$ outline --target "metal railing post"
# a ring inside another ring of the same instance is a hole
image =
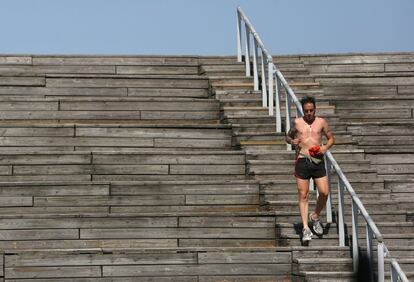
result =
[[[253,70],[254,86],[254,90],[257,91],[259,90],[259,86],[258,71],[258,46],[257,42],[255,38],[253,38],[254,45],[253,56]]]
[[[238,10],[237,11],[237,60],[238,62],[242,62],[242,45],[241,28],[241,16]]]
[[[332,202],[331,191],[332,183],[331,168],[332,166],[330,161],[325,154],[324,158],[325,162],[325,169],[327,174],[328,190],[329,191],[327,200],[326,205],[326,219],[327,223],[331,223],[333,222],[332,215]]]
[[[291,100],[289,95],[287,91],[286,92],[285,104],[286,104],[285,110],[286,114],[285,119],[285,130],[287,134],[290,131],[291,127],[291,117],[290,119],[291,113],[290,109],[291,107]],[[287,150],[290,151],[292,150],[292,145],[287,143]]]
[[[266,62],[264,57],[265,55],[263,50],[262,49],[261,56],[261,75],[262,81],[261,79],[262,95],[262,107],[267,107],[267,93],[266,76],[267,72],[266,71],[267,62]]]
[[[248,25],[245,22],[245,59],[246,73],[246,77],[250,77],[251,76],[250,63],[250,33]]]
[[[373,258],[372,241],[373,233],[369,225],[367,225],[366,227],[366,231],[367,249],[367,257],[369,270],[370,276],[370,281],[374,281],[373,264]]]
[[[352,243],[353,263],[353,270],[356,274],[358,272],[359,264],[359,238],[358,217],[358,208],[353,199],[351,203],[352,207]]]
[[[273,116],[273,102],[274,84],[274,67],[272,62],[268,62],[268,84],[269,82],[268,94],[267,99],[268,97],[268,107],[269,115],[272,116]]]
[[[384,257],[384,253],[385,255],[384,248],[384,244],[380,242],[377,246],[377,256],[378,262],[377,260],[378,266],[378,274],[377,281],[380,282],[384,282],[385,278],[385,274]]]
[[[276,128],[276,132],[282,132],[281,121],[281,105],[280,92],[281,86],[279,78],[275,74],[275,110]]]
[[[344,211],[344,184],[341,178],[339,176],[338,178],[338,218],[339,238],[339,246],[345,246],[345,230]]]

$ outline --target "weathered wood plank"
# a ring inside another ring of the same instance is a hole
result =
[[[68,228],[72,229],[77,228],[123,228],[131,227],[142,228],[146,228],[177,227],[177,217],[115,217],[111,218],[99,217],[92,217],[80,218],[68,216],[69,217],[52,218],[54,217],[46,218],[19,218],[11,219],[7,218],[2,220],[0,223],[0,230],[5,230],[32,229],[59,228],[61,229]]]
[[[266,217],[262,216],[258,217],[218,217],[211,216],[207,217],[180,217],[179,220],[178,227],[221,227],[226,228],[230,227],[239,228],[245,228],[250,227],[261,228],[265,227],[267,228],[271,228],[275,226],[275,218],[272,216]]]
[[[385,64],[385,71],[388,72],[400,72],[398,71],[409,72],[414,71],[414,63],[412,62],[410,63],[397,63]]]
[[[41,137],[52,136],[56,137],[58,136],[62,137],[64,136],[69,137],[73,137],[75,133],[74,126],[64,126],[42,127],[31,127],[25,126],[19,127],[10,127],[0,126],[0,136],[7,137],[19,137],[26,136],[30,137],[32,136]]]
[[[240,205],[203,205],[192,205],[186,206],[182,205],[176,206],[172,205],[164,206],[157,206],[157,211],[160,212],[172,213],[173,212],[235,212],[254,212],[259,210],[257,204],[253,205],[240,204]],[[150,206],[111,206],[111,213],[116,214],[123,213],[151,213],[154,211],[154,207]]]
[[[0,77],[0,86],[45,86],[46,84],[46,79],[43,77],[8,77],[2,76],[4,77]]]
[[[225,174],[245,174],[245,165],[170,165],[170,174]]]
[[[0,95],[9,95],[16,96],[14,95],[35,96],[96,96],[103,97],[101,96],[120,97],[127,96],[128,88],[68,88],[36,87],[20,87],[14,86],[9,87],[3,86],[5,87],[0,87]]]
[[[6,268],[5,271],[5,276],[9,278],[45,278],[68,277],[101,277],[101,267],[97,266],[79,266],[77,267],[32,267],[28,268],[24,267]]]
[[[334,64],[329,64],[327,65],[309,65],[309,67],[312,73],[314,72],[319,73],[345,73],[360,72],[364,73],[369,72],[384,72],[384,64],[338,64],[340,65]]]
[[[32,181],[30,182],[37,181],[73,181],[73,175],[67,174],[69,175],[20,175],[4,176],[0,176],[0,182],[25,182]],[[76,179],[79,181],[89,181],[91,180],[91,176],[86,174],[84,175],[76,175]]]
[[[69,207],[25,207],[20,206],[16,207],[0,207],[0,215],[11,215],[20,214],[24,215],[33,214],[91,214],[109,214],[109,207]]]
[[[9,165],[1,165],[0,168],[0,175],[12,175],[13,171],[13,167]]]
[[[32,57],[28,56],[0,56],[0,65],[31,65],[32,63]]]
[[[6,120],[34,120],[38,119],[45,120],[76,120],[80,119],[105,120],[120,120],[141,120],[141,111],[75,111],[52,111],[54,110],[46,111],[21,111],[6,111],[0,112],[0,118]]]
[[[57,279],[49,278],[45,280],[44,278],[39,281],[47,282],[136,282],[138,278],[140,282],[194,282],[198,282],[198,276],[182,276],[160,277],[153,277],[155,276],[148,277],[144,277],[140,276],[139,278],[135,277],[124,277],[96,278],[55,278]],[[14,279],[12,280],[7,280],[10,282],[39,282],[38,279]],[[2,278],[0,278],[0,282],[3,282]],[[270,282],[269,280],[265,282]],[[261,282],[261,280],[257,280]]]
[[[182,185],[173,184],[133,185],[113,183],[111,185],[111,195],[131,195],[166,194],[202,194],[206,195],[227,194],[231,195],[232,194],[238,195],[249,194],[259,194],[259,186],[254,184],[232,184],[227,185],[223,184],[211,185],[206,184]]]
[[[134,155],[133,153],[129,155],[105,155],[93,154],[93,164],[120,164],[124,165],[138,164],[142,165],[151,164],[201,164],[207,165],[212,164],[242,164],[245,160],[245,156],[241,155],[173,155],[142,155],[144,154]]]
[[[53,154],[42,155],[40,154],[28,155],[30,154],[24,155],[19,154],[17,155],[9,154],[0,156],[0,164],[5,165],[23,165],[56,164],[63,164],[67,165],[74,164],[91,164],[91,155],[85,154],[81,155],[81,154],[72,155],[62,154],[51,155]]]
[[[215,111],[219,111],[219,103],[214,103],[208,100],[203,101],[176,101],[178,102],[170,101],[166,102],[162,101],[94,101],[90,102],[86,101],[60,101],[60,109],[65,111],[69,110],[73,111],[77,110],[82,111],[86,110],[113,111],[161,111]]]
[[[223,263],[223,264],[242,263],[262,263],[266,264],[273,263],[275,264],[284,263],[288,264],[291,263],[291,252],[207,252],[203,253],[199,252],[198,255],[198,263],[200,264]]]
[[[152,196],[151,195],[147,196],[135,196],[137,197],[129,196],[114,196],[110,197],[100,196],[81,196],[77,197],[73,196],[55,197],[34,197],[34,206],[97,206],[120,205],[184,205],[185,202],[184,195],[165,195],[167,196],[160,195],[156,195]]]
[[[53,229],[31,230],[30,229],[22,230],[0,230],[0,236],[1,240],[56,240],[75,239],[79,239],[79,233],[78,229],[57,229]]]
[[[191,205],[201,205],[205,204],[216,205],[235,205],[239,204],[252,205],[260,203],[259,195],[186,195],[186,204]]]
[[[265,275],[270,275],[286,273],[290,273],[291,269],[291,265],[289,264],[275,266],[274,264],[211,264],[207,265],[174,265],[152,266],[103,266],[103,275],[106,276],[155,276],[160,275],[164,276],[169,275],[232,275],[252,275],[256,274]]]
[[[124,146],[129,147],[133,146],[136,147],[153,147],[153,138],[104,138],[82,137],[71,138],[59,137],[0,137],[0,146],[109,146],[120,147]]]
[[[147,137],[170,138],[180,138],[203,139],[218,139],[231,138],[231,130],[203,129],[165,128],[138,128],[130,127],[126,128],[108,127],[102,128],[104,127],[88,127],[76,126],[76,136],[81,137],[141,137],[139,138]]]
[[[346,78],[341,78],[318,78],[317,80],[323,84],[334,85],[332,84],[343,85],[352,85],[356,84],[363,85],[414,85],[414,77],[374,77],[364,78],[360,77]]]
[[[22,65],[16,66],[0,66],[0,74],[53,74],[51,73],[58,74],[115,74],[115,66],[26,66]]]
[[[55,164],[53,165],[15,165],[13,168],[13,175],[45,175],[52,174],[57,175],[55,174],[62,175],[72,175],[77,174],[82,175],[89,175],[93,173],[93,169],[92,165],[65,165]]]
[[[173,147],[178,148],[223,148],[227,147],[227,148],[231,147],[231,138],[223,139],[199,139],[169,138],[154,138],[154,147],[169,148]]]
[[[151,265],[174,264],[193,264],[197,263],[197,253],[147,253],[143,254],[137,253],[113,254],[63,254],[33,253],[35,254],[27,253],[29,254],[7,255],[6,257],[5,266],[9,268],[13,267],[36,266],[81,266],[104,265]]]
[[[1,196],[0,199],[0,206],[4,207],[21,206],[33,206],[33,199],[32,197],[24,196],[18,196],[14,197],[10,196]]]
[[[17,185],[9,186],[5,184],[0,187],[0,196],[57,196],[90,195],[109,195],[109,184],[95,184],[65,185],[61,185],[57,184],[53,185],[23,185],[19,186]]]
[[[196,66],[117,66],[116,69],[116,73],[119,74],[165,74],[186,75],[184,74],[193,75],[197,75],[198,73],[198,67]]]
[[[159,238],[163,239],[182,238],[194,239],[198,238],[225,239],[223,238],[232,239],[252,238],[259,239],[270,239],[275,237],[275,233],[274,228],[133,228],[126,228],[118,229],[113,228],[109,229],[80,229],[80,239],[99,239],[122,238]]]
[[[95,181],[169,181],[186,180],[190,181],[211,180],[238,180],[245,179],[245,174],[239,174],[229,175],[221,174],[223,175],[211,174],[206,174],[202,175],[198,174],[190,175],[181,174],[171,175],[173,174],[165,175],[117,175],[111,174],[113,175],[92,175],[92,180]],[[0,176],[0,181],[2,178]]]
[[[184,56],[180,57],[178,56],[174,57],[162,56],[157,57],[145,56],[141,57],[137,56],[130,57],[124,56],[104,56],[98,57],[86,56],[82,56],[74,57],[76,56],[54,57],[51,56],[47,57],[32,57],[33,65],[145,65],[162,65],[160,66],[169,65],[198,65],[198,57],[188,57]]]
[[[46,249],[80,249],[103,248],[167,248],[177,248],[177,239],[119,239],[97,240],[87,240],[43,240],[11,241],[0,241],[0,250],[24,250],[31,249],[29,250]]]
[[[16,111],[56,111],[60,108],[57,101],[41,101],[37,102],[31,101],[28,102],[24,101],[0,101],[0,110],[7,111],[11,110]]]
[[[209,94],[207,89],[176,89],[178,88],[171,89],[165,88],[167,89],[159,88],[160,89],[154,88],[128,88],[128,96],[135,97],[180,97],[207,98]]]
[[[249,239],[243,238],[245,239],[179,239],[179,246],[182,247],[275,247],[275,239],[270,240],[264,239]]]
[[[274,275],[270,276],[266,275],[259,275],[261,274],[255,275],[233,276],[199,276],[198,282],[217,282],[221,281],[230,282],[278,282],[285,281],[287,282],[292,280],[291,275],[287,273],[286,274]]]
[[[414,94],[414,85],[399,85],[398,88],[398,94]]]
[[[110,165],[93,165],[93,173],[96,174],[150,174],[154,175],[165,174],[169,174],[169,166],[167,165],[154,164],[150,165],[144,165],[146,164],[140,165],[122,164],[120,165],[112,164]]]
[[[140,79],[134,78],[129,79],[121,78],[108,79],[104,78],[46,78],[46,86],[49,87],[113,87],[117,88],[120,87],[134,87],[163,88],[201,88],[208,89],[208,79],[171,79],[161,78],[157,79],[151,78]],[[6,80],[3,83],[0,79],[0,85],[15,85]],[[37,81],[38,85],[41,82],[45,85],[45,79]],[[33,85],[33,82],[28,85]],[[7,81],[10,84],[6,84]]]
[[[166,119],[173,119],[186,120],[190,119],[207,120],[214,120],[219,119],[219,112],[217,111],[141,111],[141,119],[143,120]]]

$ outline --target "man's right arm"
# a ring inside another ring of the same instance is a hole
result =
[[[296,139],[297,132],[298,132],[296,128],[297,127],[292,127],[286,135],[285,139],[288,144],[297,145],[298,143],[298,139]]]

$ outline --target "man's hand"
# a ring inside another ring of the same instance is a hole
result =
[[[296,146],[297,145],[300,143],[300,139],[296,138],[297,139],[292,139],[291,142],[291,144]]]

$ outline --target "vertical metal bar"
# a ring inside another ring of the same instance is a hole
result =
[[[368,265],[370,276],[371,281],[374,281],[373,261],[373,254],[372,245],[373,233],[369,225],[366,225],[366,231],[367,249],[367,255]]]
[[[392,263],[394,259],[391,259],[390,265],[391,271],[391,281],[394,282],[398,282],[399,278],[398,280],[399,277],[397,269],[394,267],[393,263]]]
[[[338,221],[339,227],[338,225],[339,231],[339,246],[345,246],[345,231],[344,212],[344,184],[342,179],[338,176]]]
[[[378,274],[377,281],[380,282],[384,282],[385,278],[385,274],[384,257],[384,245],[381,241],[381,243],[378,243],[377,249],[378,265]]]
[[[237,60],[238,62],[242,62],[242,41],[241,24],[241,17],[239,12],[237,9]]]
[[[280,132],[282,131],[281,124],[281,104],[280,93],[281,85],[280,80],[276,74],[275,79],[275,109],[276,115],[275,113],[276,123],[276,132]]]
[[[291,128],[291,110],[290,112],[291,106],[291,100],[290,96],[285,88],[286,96],[285,101],[286,105],[285,109],[286,113],[285,122],[285,130],[287,134]],[[292,146],[291,144],[287,144],[287,150],[290,151],[292,150]]]
[[[253,57],[253,68],[254,86],[254,90],[257,91],[259,90],[259,86],[258,71],[258,46],[257,41],[254,37],[253,40],[254,44]]]
[[[266,77],[266,73],[267,75],[266,69],[267,61],[265,61],[265,55],[262,49],[261,52],[261,76],[262,80],[261,84],[262,88],[262,107],[267,107],[267,92]]]
[[[326,205],[326,219],[327,223],[331,223],[333,222],[332,217],[332,206],[331,187],[332,183],[331,168],[332,166],[330,161],[326,156],[324,157],[325,161],[325,166],[327,178],[328,186],[328,191],[329,191],[327,200]]]
[[[315,191],[315,184],[313,178],[310,178],[309,183],[309,191]],[[319,194],[317,190],[316,191],[317,195],[315,196],[318,197],[319,195]]]
[[[269,115],[272,116],[273,116],[273,102],[274,84],[274,72],[273,70],[274,66],[272,62],[268,62],[268,79],[269,83],[268,96],[268,105]]]
[[[250,77],[251,76],[250,63],[250,32],[247,23],[245,23],[245,57],[246,73],[246,77]]]
[[[358,273],[359,263],[359,237],[358,216],[358,208],[354,201],[352,199],[352,243],[353,263],[353,269],[354,273]]]

